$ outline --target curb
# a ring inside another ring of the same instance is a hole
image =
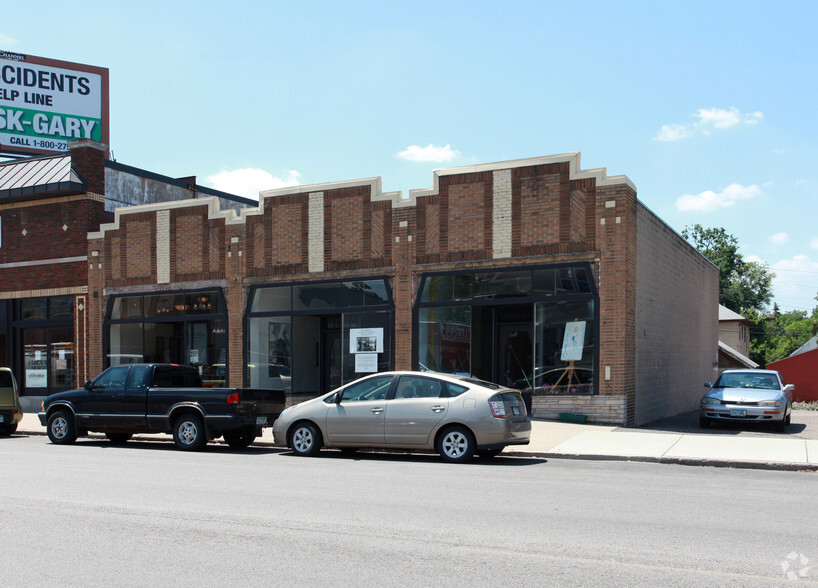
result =
[[[721,460],[706,458],[679,458],[663,457],[587,454],[566,454],[547,452],[517,452],[511,451],[501,454],[518,457],[535,457],[551,459],[561,459],[595,461],[612,461],[646,463],[656,463],[670,465],[677,465],[734,469],[756,469],[778,471],[818,472],[818,465],[806,463],[761,462],[728,460]]]
[[[511,450],[502,452],[503,456],[522,458],[557,459],[595,461],[610,461],[664,464],[732,469],[748,469],[778,471],[790,471],[810,473],[818,472],[818,465],[806,463],[763,462],[719,460],[704,458],[679,458],[636,456],[627,456],[592,454],[565,454],[537,451],[527,452],[516,450]],[[132,439],[143,441],[157,441],[172,442],[172,439],[166,439],[160,436],[152,435],[135,435]],[[279,446],[266,441],[258,441],[251,444],[255,446],[274,448]],[[45,431],[17,431],[18,434],[46,436]],[[88,437],[94,439],[105,438],[102,434],[93,434]],[[224,444],[221,440],[214,443]]]

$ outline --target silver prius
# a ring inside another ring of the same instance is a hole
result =
[[[529,444],[531,425],[523,399],[517,391],[469,377],[429,372],[379,372],[357,380],[325,395],[287,408],[273,424],[275,444],[290,447],[296,455],[315,456],[323,448],[337,448],[348,451],[360,448],[390,448],[436,450],[446,461],[463,462],[475,456],[491,457],[500,453],[505,446]]]
[[[700,426],[705,429],[713,423],[724,422],[747,422],[770,423],[782,432],[790,422],[793,384],[785,385],[778,371],[770,370],[747,369],[743,370],[725,370],[714,384],[707,382],[705,386],[711,388],[700,401]]]

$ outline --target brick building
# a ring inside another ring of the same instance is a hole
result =
[[[157,201],[185,200],[205,195],[225,209],[242,207],[255,202],[196,186],[194,178],[175,180],[106,160],[106,146],[92,141],[74,141],[70,153],[9,161],[0,164],[0,364],[13,367],[30,409],[39,407],[39,397],[58,391],[73,388],[95,374],[100,362],[88,356],[89,342],[100,330],[101,316],[91,316],[89,312],[99,312],[99,290],[89,294],[88,232],[99,230],[100,225],[113,219],[113,208]]]
[[[227,209],[215,198],[200,198],[116,208],[114,219],[88,230],[83,290],[85,315],[74,320],[86,330],[87,367],[75,370],[80,379],[111,364],[137,360],[175,361],[197,365],[207,382],[234,386],[283,387],[293,401],[322,393],[371,371],[409,368],[461,372],[522,389],[530,399],[535,416],[552,417],[564,412],[586,414],[590,421],[636,425],[697,407],[702,383],[716,376],[718,329],[718,270],[636,199],[636,187],[624,176],[608,177],[604,169],[581,170],[579,153],[438,170],[431,189],[410,191],[408,198],[382,191],[379,177],[263,192],[257,206]]]

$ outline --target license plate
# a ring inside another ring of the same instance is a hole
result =
[[[256,425],[259,426],[266,426],[267,422],[267,417],[257,417],[256,421]]]
[[[730,409],[730,416],[733,417],[746,417],[746,409]]]
[[[2,415],[0,415],[0,423],[3,423],[4,421],[4,416]]]

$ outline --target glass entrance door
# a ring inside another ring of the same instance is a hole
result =
[[[22,330],[23,354],[23,376],[21,384],[25,394],[39,396],[47,395],[58,391],[71,389],[75,387],[74,369],[74,344],[71,328],[59,327],[47,328],[27,328]]]

